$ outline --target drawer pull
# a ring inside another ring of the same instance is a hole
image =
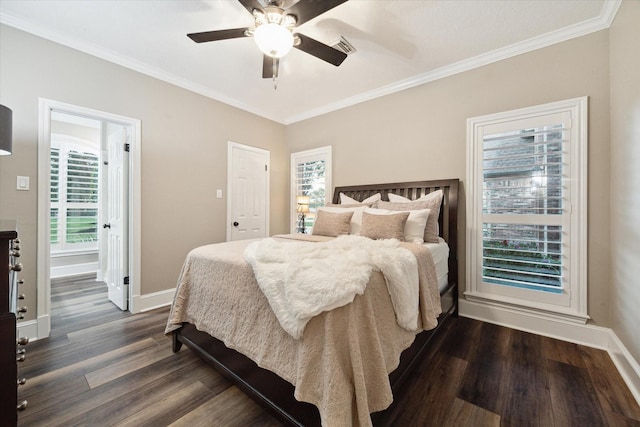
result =
[[[23,346],[28,344],[29,342],[29,337],[21,337],[16,341],[17,343],[17,345],[19,345]]]
[[[17,409],[18,411],[22,411],[26,409],[27,407],[27,400],[24,400],[17,405]]]
[[[26,313],[28,310],[29,309],[25,306],[18,308],[17,311],[19,313]]]
[[[24,362],[25,358],[26,360],[26,355],[24,354],[22,354],[17,357],[16,358],[16,362]]]
[[[17,380],[17,385],[20,386],[25,384],[27,380],[25,379],[27,378],[22,378]]]
[[[24,295],[26,294],[19,294],[18,296],[18,300],[24,300],[26,296]]]
[[[15,264],[10,266],[10,269],[17,272],[22,271],[23,267],[21,263],[17,263]]]
[[[16,257],[16,258],[21,256],[21,254],[19,250],[13,250],[10,254],[10,256]]]

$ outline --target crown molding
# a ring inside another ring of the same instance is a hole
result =
[[[508,46],[501,48],[405,79],[316,108],[287,117],[278,116],[279,112],[269,112],[244,103],[208,88],[136,60],[85,42],[70,38],[56,32],[51,32],[1,11],[0,12],[0,23],[22,30],[60,44],[136,71],[262,117],[286,125],[291,124],[348,107],[480,67],[585,35],[608,28],[613,22],[622,0],[606,0],[600,13],[597,17]]]
[[[287,125],[318,116],[407,89],[467,71],[546,47],[608,28],[612,23],[618,10],[622,0],[606,0],[600,14],[596,17],[567,27],[538,36],[470,58],[421,74],[409,78],[329,104],[319,108],[306,111],[288,118],[283,124]]]
[[[174,85],[256,115],[281,123],[283,122],[282,118],[273,115],[266,111],[261,110],[220,93],[202,85],[196,84],[188,80],[134,59],[103,48],[94,44],[68,37],[57,32],[47,30],[0,10],[0,23],[4,24],[59,44],[116,64],[140,73]]]

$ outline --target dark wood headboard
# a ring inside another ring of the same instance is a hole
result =
[[[444,196],[439,218],[438,218],[440,234],[447,242],[450,248],[449,265],[449,274],[450,282],[457,283],[458,268],[457,261],[458,190],[459,184],[459,179],[449,179],[445,180],[423,181],[351,186],[335,187],[332,203],[340,203],[340,192],[359,201],[380,192],[383,200],[388,201],[388,193],[398,194],[413,200],[437,190],[443,190]]]

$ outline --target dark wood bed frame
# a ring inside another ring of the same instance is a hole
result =
[[[192,324],[187,323],[173,333],[173,351],[178,352],[183,343],[235,384],[235,385],[287,425],[296,426],[320,426],[320,417],[317,408],[311,404],[297,401],[294,397],[294,386],[272,372],[259,367],[250,359],[234,350],[228,348],[220,341],[203,332],[199,331]],[[414,200],[425,194],[441,189],[445,192],[439,219],[440,234],[448,243],[450,248],[448,282],[446,289],[441,292],[443,311],[435,329],[418,334],[413,344],[402,353],[399,367],[390,374],[390,382],[394,396],[400,396],[403,385],[416,365],[421,359],[429,343],[449,316],[457,314],[458,299],[457,280],[458,273],[457,254],[457,237],[458,179],[410,182],[385,184],[335,187],[333,203],[339,203],[339,194],[343,193],[357,200],[362,200],[376,193],[381,193],[383,200],[388,200],[387,193],[395,193]],[[389,410],[371,414],[374,425],[386,425],[385,416]],[[394,399],[394,405],[398,405],[398,399]]]

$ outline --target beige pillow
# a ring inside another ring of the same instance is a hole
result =
[[[347,208],[339,207],[322,207],[318,208],[318,212],[321,211],[325,211],[333,213],[337,213],[352,212],[353,214],[350,225],[350,229],[349,234],[356,235],[360,234],[360,230],[362,219],[362,214],[367,206],[360,206],[358,207]]]
[[[423,209],[421,210],[407,210],[409,215],[405,225],[404,234],[404,240],[411,243],[422,244],[424,241],[424,232],[427,220],[430,213],[430,209]],[[370,214],[383,215],[395,214],[399,212],[396,211],[383,209],[366,208],[365,212]]]
[[[323,236],[336,237],[340,235],[349,235],[351,219],[355,212],[342,212],[336,213],[320,210],[318,210],[312,231],[312,235],[319,235]]]
[[[405,225],[409,216],[409,212],[401,212],[394,214],[379,215],[363,212],[362,219],[362,226],[359,235],[373,239],[396,239],[400,241],[405,241],[404,234]]]
[[[380,201],[376,203],[376,208],[400,211],[411,210],[430,209],[430,211],[425,228],[424,237],[424,243],[439,243],[438,235],[439,231],[438,220],[443,197],[443,190],[437,190],[413,201],[404,197],[389,193],[388,196],[390,202]]]

